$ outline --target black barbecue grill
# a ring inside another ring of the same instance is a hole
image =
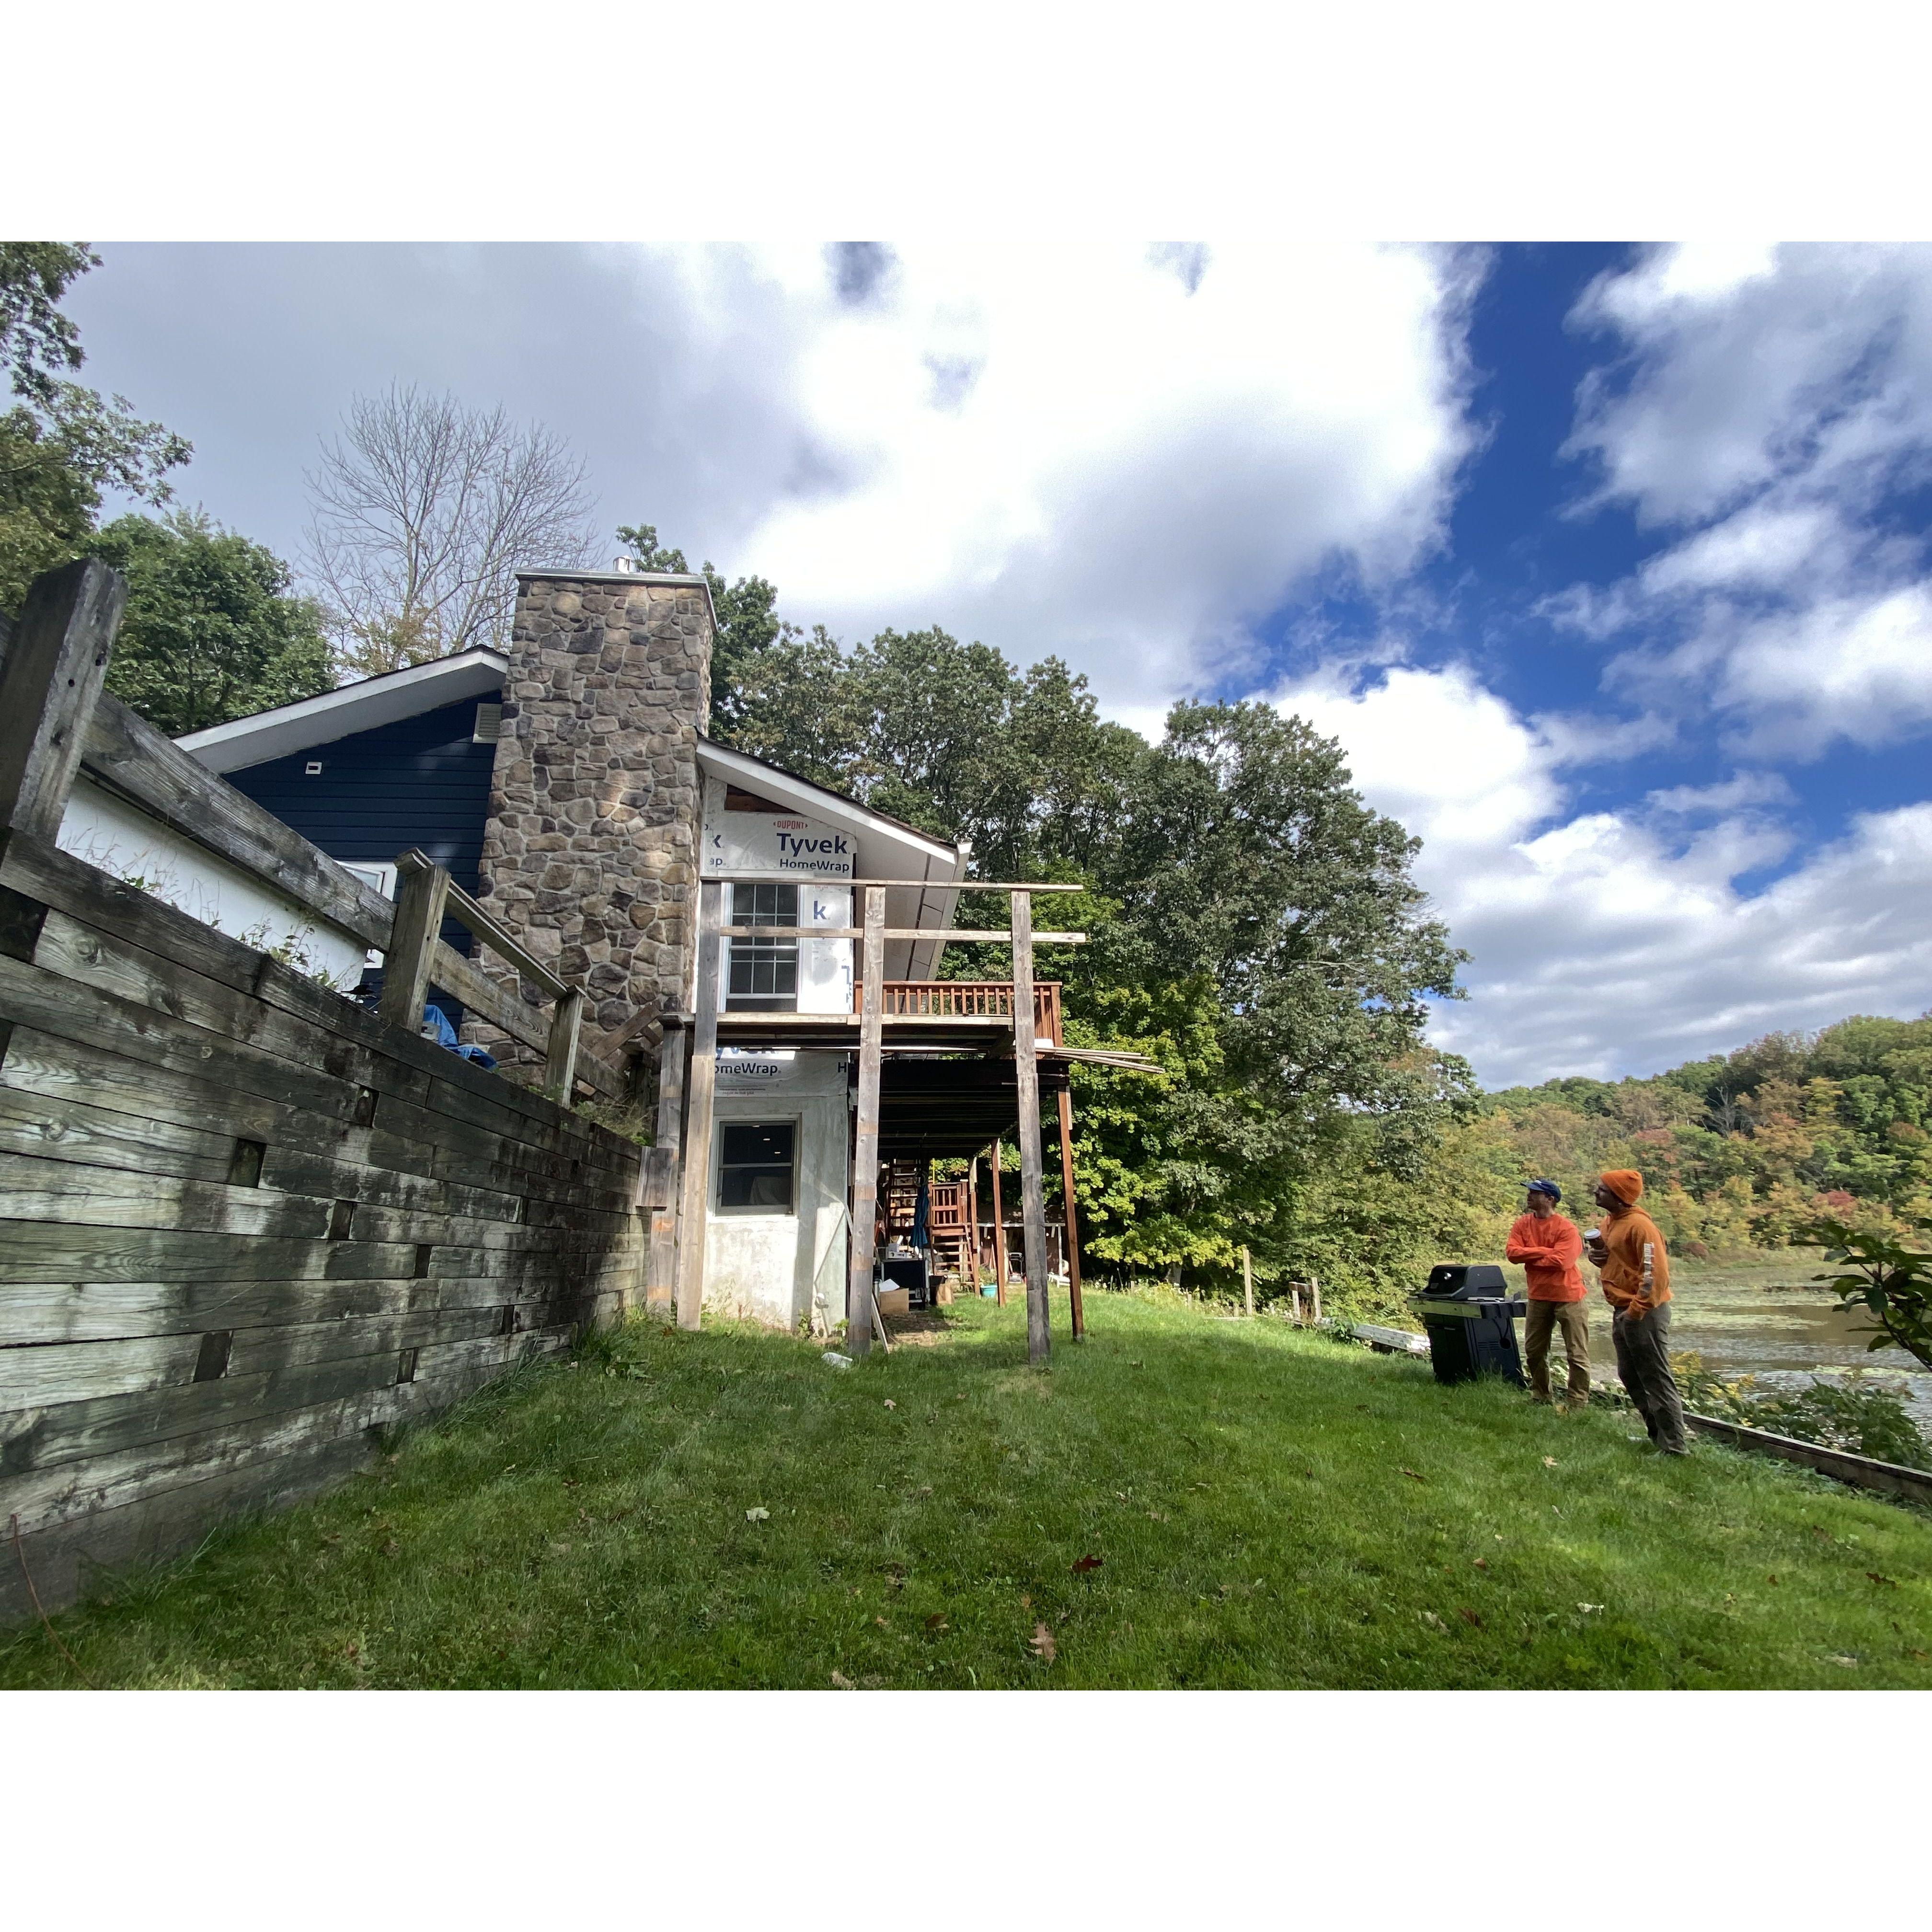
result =
[[[1432,1268],[1426,1287],[1414,1297],[1430,1342],[1432,1369],[1437,1381],[1445,1384],[1463,1382],[1484,1374],[1498,1375],[1520,1386],[1524,1380],[1514,1327],[1514,1318],[1526,1314],[1526,1302],[1510,1296],[1502,1268],[1494,1264],[1444,1264]]]

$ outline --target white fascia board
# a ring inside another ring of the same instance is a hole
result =
[[[206,767],[218,773],[244,769],[501,688],[508,671],[506,656],[494,650],[478,649],[347,685],[316,697],[184,736],[176,741]]]

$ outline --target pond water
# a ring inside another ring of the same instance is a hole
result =
[[[1840,1312],[1828,1292],[1809,1280],[1822,1266],[1818,1258],[1800,1253],[1784,1262],[1673,1274],[1672,1346],[1700,1352],[1706,1366],[1727,1378],[1750,1373],[1766,1389],[1799,1388],[1822,1374],[1862,1368],[1903,1385],[1906,1399],[1921,1430],[1932,1436],[1932,1375],[1900,1349],[1868,1350],[1869,1330],[1865,1318]]]

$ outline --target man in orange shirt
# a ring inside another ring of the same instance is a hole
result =
[[[1663,1452],[1678,1456],[1685,1454],[1685,1433],[1681,1396],[1671,1370],[1668,1349],[1670,1293],[1669,1268],[1664,1238],[1651,1219],[1636,1206],[1644,1188],[1641,1175],[1634,1171],[1610,1171],[1603,1174],[1594,1196],[1605,1217],[1588,1251],[1600,1271],[1604,1293],[1612,1308],[1612,1339],[1621,1379],[1646,1424],[1652,1442]]]
[[[1548,1360],[1553,1328],[1562,1327],[1568,1364],[1568,1406],[1578,1409],[1587,1406],[1590,1388],[1588,1323],[1585,1285],[1576,1264],[1582,1252],[1582,1236],[1573,1222],[1555,1211],[1562,1196],[1556,1184],[1546,1178],[1527,1182],[1525,1210],[1509,1230],[1505,1258],[1525,1267],[1528,1298],[1526,1337],[1528,1374],[1532,1400],[1546,1405],[1550,1400]]]

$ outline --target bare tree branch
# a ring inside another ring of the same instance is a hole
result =
[[[584,567],[595,557],[598,539],[585,467],[564,439],[536,424],[513,424],[502,409],[469,409],[451,395],[425,396],[412,386],[393,386],[384,396],[356,398],[334,442],[323,444],[319,468],[307,476],[312,513],[304,546],[304,564],[323,590],[344,666],[370,676],[482,644],[507,642],[518,568]]]

